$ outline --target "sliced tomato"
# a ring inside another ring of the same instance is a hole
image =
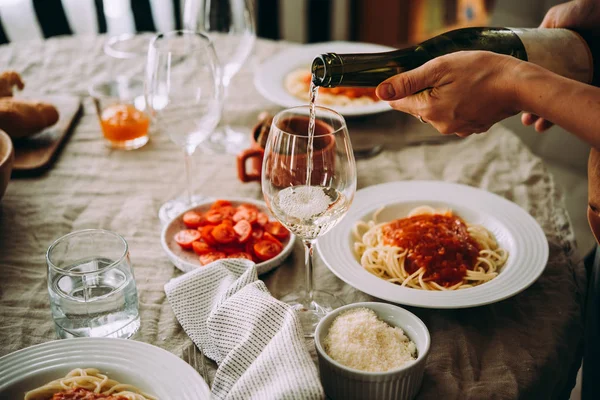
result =
[[[225,206],[231,206],[232,204],[231,202],[227,200],[223,200],[219,199],[220,200],[217,200],[212,204],[210,208],[213,209],[218,209]]]
[[[236,238],[236,234],[233,228],[229,225],[225,223],[221,223],[223,224],[218,225],[213,229],[211,234],[215,240],[219,243],[223,244],[227,244],[233,242]]]
[[[258,212],[256,208],[253,209],[241,206],[240,206],[236,212],[233,216],[233,220],[234,222],[238,222],[241,220],[245,220],[252,224],[253,223],[257,220],[257,218]]]
[[[258,243],[252,239],[245,243],[246,247],[245,252],[250,255],[251,255],[252,259],[255,263],[260,263],[261,261],[256,255],[254,251],[254,244]]]
[[[212,246],[216,246],[218,243],[214,238],[212,235],[212,232],[215,226],[213,225],[207,225],[202,228],[200,232],[201,234],[201,238],[208,244]]]
[[[264,240],[266,240],[274,242],[280,245],[281,246],[283,246],[281,242],[275,237],[268,232],[265,231],[262,238]]]
[[[259,227],[254,227],[252,233],[252,238],[253,240],[257,240],[262,238],[264,233],[264,229],[262,227],[258,226]]]
[[[192,248],[194,252],[198,255],[201,255],[209,253],[215,251],[215,249],[205,242],[203,241],[198,240],[192,243]]]
[[[266,224],[264,228],[266,229],[264,230],[278,239],[283,240],[287,239],[289,236],[289,232],[281,223],[277,221],[273,221]]]
[[[267,214],[262,212],[259,212],[257,215],[257,219],[256,223],[262,226],[266,225],[269,221],[269,218]]]
[[[202,225],[201,224],[203,219],[201,214],[195,211],[189,211],[184,214],[182,218],[184,223],[185,224],[187,228],[197,228]]]
[[[229,226],[232,227],[234,226],[234,222],[230,219],[224,219],[221,224],[224,224]]]
[[[174,235],[174,240],[184,249],[191,249],[194,241],[200,239],[201,235],[196,229],[187,229],[180,231]]]
[[[228,258],[240,258],[244,259],[251,260],[253,259],[251,254],[246,253],[248,252],[239,251],[239,252],[229,254],[227,257]]]
[[[237,209],[232,206],[224,206],[219,209],[222,214],[223,214],[225,218],[230,218],[236,213]]]
[[[263,239],[255,243],[253,247],[255,254],[259,260],[264,261],[271,259],[279,254],[283,249],[281,243],[270,240]],[[267,235],[267,233],[264,234]]]
[[[206,220],[210,223],[213,224],[220,224],[226,216],[219,210],[221,209],[210,209],[205,215]]]
[[[199,260],[200,262],[203,266],[220,259],[226,258],[226,254],[222,252],[216,251],[215,251],[199,256]]]
[[[233,228],[238,237],[239,242],[242,243],[246,242],[251,236],[252,234],[252,226],[248,221],[244,220],[241,220],[237,222]]]

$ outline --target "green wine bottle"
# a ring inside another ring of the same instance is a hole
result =
[[[576,32],[565,29],[526,29],[473,27],[450,31],[408,48],[382,53],[345,54],[327,53],[317,56],[312,63],[312,79],[315,85],[326,87],[346,86],[365,87],[374,87],[391,76],[414,69],[439,56],[463,50],[477,50],[490,51],[508,55],[537,64],[563,76],[590,84],[593,77],[593,58],[586,41]]]

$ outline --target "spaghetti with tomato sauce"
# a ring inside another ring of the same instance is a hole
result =
[[[500,248],[492,234],[482,226],[468,224],[449,210],[435,210],[431,207],[423,206],[412,210],[407,217],[384,223],[376,223],[377,212],[373,221],[357,223],[354,229],[355,243],[355,250],[363,267],[375,275],[391,282],[418,289],[433,290],[450,290],[467,288],[486,282],[494,278],[505,263],[508,256],[506,250]]]
[[[127,398],[122,396],[116,395],[105,395],[93,392],[83,388],[77,388],[63,392],[54,394],[51,400],[127,400]]]
[[[92,368],[78,368],[69,372],[66,376],[47,383],[44,385],[25,393],[24,400],[158,400],[155,396],[145,393],[140,389],[133,385],[118,382],[101,373],[98,369]]]

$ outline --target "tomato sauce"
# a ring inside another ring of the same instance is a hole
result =
[[[437,214],[433,215],[419,215],[395,220],[382,227],[384,245],[397,246],[405,249],[409,249],[405,263],[405,269],[410,275],[420,268],[425,268],[424,280],[433,281],[445,287],[451,286],[460,282],[466,276],[467,270],[473,270],[480,250],[476,241],[469,234],[465,223],[460,217]]]
[[[343,95],[349,98],[354,99],[362,97],[368,97],[377,102],[379,99],[376,94],[375,88],[367,87],[335,87],[331,88],[325,87],[319,87],[319,93],[326,93],[334,95]],[[311,73],[307,73],[307,74],[304,78],[304,82],[308,85],[310,85],[312,77]]]
[[[356,87],[335,87],[331,88],[323,87],[319,89],[320,93],[328,93],[334,95],[344,95],[348,97],[353,99],[363,97],[368,97],[377,102],[379,99],[376,94],[375,88]]]
[[[127,398],[123,396],[115,395],[108,395],[98,394],[83,388],[74,388],[76,389],[71,389],[65,392],[55,393],[51,400],[127,400]]]

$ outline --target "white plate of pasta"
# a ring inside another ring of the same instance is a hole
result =
[[[166,399],[191,400],[210,399],[210,389],[198,373],[189,365],[172,353],[152,345],[132,340],[101,338],[76,338],[48,342],[17,351],[0,358],[0,398],[5,399],[46,400],[53,399],[54,394],[61,399],[86,398],[108,398],[117,400],[143,400]],[[114,397],[101,397],[108,394]]]
[[[348,284],[370,295],[399,304],[429,308],[464,308],[484,305],[503,300],[524,290],[536,281],[545,269],[549,252],[547,238],[538,223],[523,209],[504,198],[483,190],[463,185],[433,181],[400,181],[368,187],[358,191],[346,217],[333,229],[318,241],[317,247],[322,259],[331,271]]]
[[[290,47],[272,56],[263,62],[256,70],[254,81],[257,90],[267,99],[283,107],[292,107],[309,104],[310,67],[312,61],[317,55],[328,52],[347,53],[372,53],[395,50],[390,47],[374,44],[351,42],[335,41]],[[320,88],[317,100],[317,104],[334,110],[347,117],[374,114],[392,110],[388,103],[380,100],[374,95],[374,88],[338,88],[332,89]]]

